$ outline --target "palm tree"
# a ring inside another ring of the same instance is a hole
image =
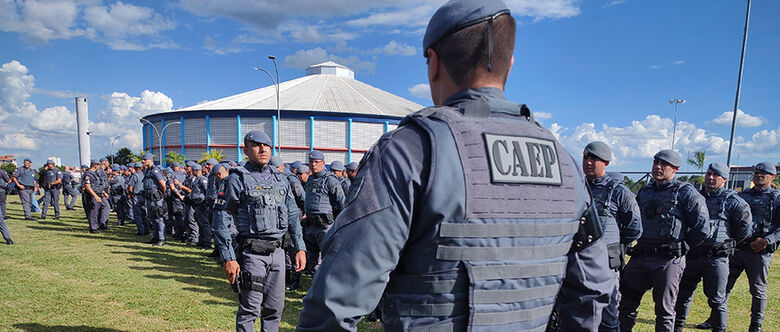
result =
[[[705,165],[705,151],[701,150],[702,151],[695,151],[693,154],[693,158],[688,158],[687,162],[689,165],[699,169],[702,175],[697,177],[696,182],[697,184],[701,184],[703,181],[703,176]]]
[[[185,161],[185,156],[181,154],[174,151],[171,151],[167,152],[166,157],[165,159],[167,164],[172,164],[176,162],[183,164]]]
[[[218,149],[211,149],[210,152],[206,152],[202,154],[202,156],[200,160],[198,160],[198,163],[202,163],[209,159],[214,159],[218,161],[219,162],[223,160],[224,159],[224,155],[222,151]]]

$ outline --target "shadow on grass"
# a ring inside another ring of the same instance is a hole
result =
[[[119,330],[110,328],[102,328],[86,326],[83,325],[79,326],[67,326],[59,325],[53,326],[45,325],[34,323],[24,323],[20,324],[14,324],[13,326],[18,329],[25,331],[57,331],[72,332],[81,331],[104,332],[119,332],[123,330]]]

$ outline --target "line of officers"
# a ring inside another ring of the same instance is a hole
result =
[[[608,306],[603,310],[599,331],[631,331],[635,323],[641,299],[647,291],[651,291],[655,307],[655,331],[682,331],[698,283],[703,280],[703,289],[710,309],[710,317],[696,328],[723,331],[727,330],[727,301],[734,284],[743,271],[747,274],[752,301],[749,332],[761,331],[767,302],[767,280],[772,254],[777,248],[780,237],[780,193],[771,186],[777,171],[773,163],[761,162],[753,167],[753,187],[738,193],[725,187],[729,176],[729,166],[715,161],[708,165],[702,189],[698,191],[690,183],[674,180],[675,175],[681,165],[680,154],[671,150],[662,150],[654,156],[651,172],[651,182],[635,195],[627,188],[620,173],[605,172],[612,156],[610,149],[605,143],[596,141],[586,145],[583,154],[582,167],[588,181],[592,197],[604,229],[603,239],[607,244],[610,266],[614,271],[614,286]],[[626,264],[624,254],[630,255],[631,259]]]

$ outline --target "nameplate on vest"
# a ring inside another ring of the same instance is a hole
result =
[[[555,143],[551,140],[520,136],[497,135],[484,133],[491,175],[491,183],[512,183],[535,184],[558,185],[562,184],[559,156]]]

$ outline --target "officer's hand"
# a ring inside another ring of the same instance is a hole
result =
[[[17,187],[20,189],[24,189],[24,186],[20,184],[17,184]]]
[[[230,260],[223,263],[223,269],[226,273],[228,280],[231,284],[235,283],[236,279],[236,277],[240,271],[240,267],[236,260]]]
[[[100,197],[101,196],[97,196],[96,198],[95,196],[95,199],[97,203],[101,203],[102,201]]]
[[[295,268],[295,272],[299,272],[305,268],[306,264],[306,252],[302,250],[298,250],[295,256],[295,264],[296,262]]]
[[[305,213],[301,219],[303,220],[307,219],[307,217]]]
[[[753,249],[753,251],[757,253],[761,251],[765,248],[767,247],[768,243],[766,239],[762,238],[758,238],[750,244],[751,249]]]

